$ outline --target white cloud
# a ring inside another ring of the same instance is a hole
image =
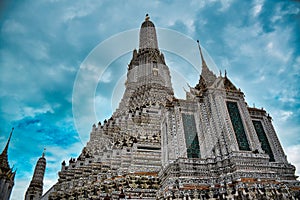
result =
[[[282,110],[276,110],[274,113],[274,117],[275,117],[281,121],[279,122],[284,122],[288,120],[293,114],[293,113],[292,111]]]
[[[300,153],[299,155],[300,149],[300,144],[296,145],[290,146],[285,149],[285,153],[287,154],[288,161],[292,163],[296,168],[296,175],[299,176],[300,176]]]
[[[104,83],[108,83],[112,81],[113,76],[112,75],[112,71],[110,70],[108,70],[104,72],[101,77],[99,81]]]
[[[256,0],[252,9],[252,13],[253,17],[256,17],[261,13],[264,2],[264,0]]]
[[[97,4],[98,7],[100,2],[85,1],[84,3],[82,2],[73,4],[73,5],[65,9],[65,11],[63,17],[63,21],[68,22],[66,21],[71,21],[77,18],[81,18],[86,16],[90,14],[95,10]]]
[[[265,40],[264,36],[260,34],[263,32],[262,31],[262,27],[260,23],[256,22],[251,25],[242,27],[238,27],[232,24],[227,25],[224,29],[223,36],[225,43],[229,46],[232,51],[231,52],[240,56],[243,55],[250,56],[254,56],[261,53],[261,52],[256,51],[258,47],[263,45]]]
[[[206,6],[208,2],[202,1],[194,1],[190,2],[190,6],[185,5],[187,4],[187,3],[183,1],[174,1],[170,4],[167,4],[163,2],[160,2],[158,6],[161,11],[161,13],[167,13],[169,14],[165,17],[161,17],[159,14],[154,20],[155,24],[156,23],[157,27],[160,27],[157,25],[164,24],[164,28],[173,26],[176,22],[180,22],[184,24],[185,25],[187,29],[187,33],[191,36],[195,34],[195,22],[197,11],[202,9]],[[171,10],[176,10],[176,12],[168,12]],[[202,23],[206,23],[204,18],[203,20],[202,18]],[[150,16],[151,18],[151,12],[150,14],[149,12]]]
[[[47,43],[46,42],[34,39],[35,40],[29,40],[23,41],[23,45],[24,49],[29,56],[32,57],[37,60],[41,60],[48,59],[49,57],[49,47]]]
[[[26,106],[23,109],[22,107],[23,111],[20,112],[22,112],[24,116],[28,116],[33,117],[37,115],[37,114],[48,113],[46,112],[54,113],[54,111],[50,105],[49,104],[45,104],[45,105],[39,108]]]
[[[193,19],[191,19],[184,21],[184,22],[188,29],[188,34],[191,35],[195,32],[195,28],[194,21]]]
[[[222,12],[223,12],[227,10],[228,10],[228,9],[231,5],[234,0],[221,0],[221,3],[222,7],[218,10]]]
[[[296,101],[294,97],[283,96],[279,98],[280,101],[286,103],[295,103]]]
[[[262,8],[262,4],[260,4],[256,5],[253,9],[253,16],[255,17],[261,12]]]
[[[86,81],[94,81],[98,82],[98,81],[100,74],[100,72],[99,74],[101,68],[95,65],[96,64],[90,64],[92,63],[84,62],[86,63],[82,64],[82,69],[84,74],[83,78],[84,77]]]
[[[270,34],[269,33],[269,37],[265,38],[268,39],[265,49],[267,53],[270,57],[276,58],[284,63],[287,63],[290,59],[293,52],[293,49],[288,49],[286,48],[288,40],[290,39],[290,33],[292,32],[287,29],[285,29],[284,32],[284,38],[283,35],[277,33],[276,35]]]
[[[27,179],[33,175],[28,174],[28,178],[24,178],[18,179],[15,181],[15,186],[14,186],[12,191],[11,200],[19,200],[24,199],[25,195],[25,193],[29,185],[30,181]]]
[[[270,60],[271,64],[275,59],[282,64],[286,64],[290,60],[294,50],[290,45],[290,40],[293,32],[291,28],[274,27],[275,29],[274,31],[269,33],[263,32],[262,25],[260,22],[256,22],[248,26],[241,27],[237,27],[232,25],[228,25],[225,29],[223,36],[226,43],[232,51],[236,56],[243,56],[252,57],[256,59],[254,62],[256,61],[261,64],[266,62],[266,60]],[[273,67],[279,67],[278,65]]]
[[[113,110],[112,111],[112,106],[117,104],[119,103],[119,99],[115,99],[103,96],[103,95],[98,94],[95,98],[95,109],[94,111],[96,114],[97,119],[102,120],[109,118],[112,114]],[[120,97],[122,96],[117,96]],[[91,124],[91,121],[90,122]]]
[[[292,14],[296,15],[299,14],[300,10],[297,6],[291,5],[290,5],[287,7],[283,7],[281,3],[277,4],[277,5],[275,9],[275,13],[271,18],[271,22],[274,23],[275,23],[283,19],[284,16],[288,14]]]
[[[292,105],[295,103],[297,103],[296,100],[298,96],[298,89],[296,85],[295,87],[292,85],[287,85],[283,86],[285,87],[275,88],[269,91],[272,93],[273,98],[278,98],[278,100],[282,103],[286,104],[288,103]]]
[[[100,95],[96,95],[95,100],[95,105],[98,106],[103,106],[107,107],[105,106],[110,105],[110,99],[99,94]]]
[[[221,8],[218,9],[218,11],[223,12],[225,12],[231,5],[234,0],[206,0],[208,1],[204,1],[208,4],[215,4],[217,1],[217,3],[221,3]]]
[[[61,64],[58,66],[61,70],[69,72],[76,72],[77,70],[78,69],[74,66],[67,66],[63,64]]]
[[[294,62],[293,66],[292,66],[295,73],[295,74],[299,75],[297,74],[300,74],[300,56],[299,56],[295,58],[295,62]]]
[[[25,26],[18,22],[12,19],[8,19],[10,20],[6,20],[3,25],[2,30],[2,31],[7,33],[10,34],[18,33],[23,34],[27,31],[25,27]]]

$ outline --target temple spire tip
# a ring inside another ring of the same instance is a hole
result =
[[[3,154],[7,154],[8,148],[12,135],[13,131],[14,131],[14,127],[13,126],[9,136],[8,140],[4,149],[2,153]]]
[[[13,131],[14,131],[14,127],[12,127],[10,134],[9,139],[10,141]]]
[[[42,155],[43,158],[45,155],[46,148],[44,147]]]
[[[202,51],[199,40],[197,40],[198,46],[200,53],[202,63],[202,67],[207,67],[206,63],[203,56]]]
[[[145,21],[148,21],[150,18],[149,14],[147,13],[145,17]]]

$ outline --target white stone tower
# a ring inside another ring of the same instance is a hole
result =
[[[46,165],[45,152],[43,152],[41,157],[39,158],[35,167],[34,173],[32,179],[28,188],[25,195],[25,200],[39,200],[41,197],[43,193],[43,182],[45,171]]]
[[[160,108],[168,98],[173,98],[173,92],[169,69],[165,62],[163,54],[159,51],[155,27],[147,15],[141,26],[140,33],[140,41],[138,50],[133,50],[132,58],[128,67],[126,86],[125,92],[118,108],[109,120],[105,120],[103,125],[98,124],[98,127],[94,126],[92,131],[90,140],[87,145],[87,151],[94,155],[98,159],[103,161],[111,159],[110,151],[104,152],[105,156],[102,156],[103,149],[109,149],[113,152],[118,153],[121,158],[117,170],[119,174],[138,171],[143,172],[149,172],[147,171],[158,172],[160,169],[161,151],[160,136]],[[124,148],[129,147],[124,153],[133,155],[128,159],[128,156],[122,157]],[[106,141],[109,140],[113,140],[112,144]]]
[[[165,62],[163,53],[159,51],[158,44],[155,26],[150,20],[150,18],[147,14],[145,20],[141,25],[139,43],[139,50],[133,50],[132,58],[128,67],[126,86],[126,90],[125,91],[119,107],[113,116],[116,116],[129,110],[133,110],[147,104],[158,104],[164,102],[167,96],[173,96],[173,89],[172,89],[170,73],[169,69]]]

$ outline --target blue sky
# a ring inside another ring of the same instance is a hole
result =
[[[144,19],[145,14],[149,13],[152,20],[162,35],[164,31],[174,36],[181,34],[187,43],[176,40],[168,42],[164,51],[167,63],[170,68],[176,95],[181,98],[183,87],[187,88],[185,82],[193,86],[197,83],[199,75],[197,71],[199,66],[192,66],[188,58],[172,51],[179,48],[182,52],[197,52],[196,46],[190,45],[190,41],[199,39],[206,52],[206,57],[210,56],[218,69],[224,73],[225,68],[233,83],[245,93],[248,104],[265,108],[273,118],[273,123],[290,162],[298,167],[297,175],[300,175],[300,136],[300,86],[300,5],[299,1],[268,1],[264,0],[246,1],[233,0],[179,1],[100,1],[93,0],[81,1],[53,0],[30,1],[13,1],[5,0],[0,3],[0,117],[1,122],[0,133],[0,147],[4,148],[11,127],[16,127],[9,150],[9,164],[18,169],[12,196],[14,200],[22,199],[31,179],[36,161],[46,147],[47,168],[44,183],[44,191],[56,182],[58,170],[62,161],[78,155],[88,139],[92,124],[110,117],[123,89],[124,75],[131,56],[131,47],[138,44],[137,31]],[[88,69],[91,74],[82,76],[87,83],[95,83],[92,94],[81,104],[76,105],[76,94],[81,94],[76,85],[83,69]],[[107,65],[89,65],[96,53],[105,50],[105,44],[113,44],[99,59],[111,56],[115,58]],[[91,111],[95,113],[95,118],[88,116],[89,110],[87,104],[93,107]],[[128,37],[136,39],[136,43],[127,44]],[[158,35],[161,45],[167,36]],[[125,36],[124,40],[118,40],[118,36]],[[177,82],[184,82],[183,86],[177,84]],[[125,47],[121,53],[115,53]]]

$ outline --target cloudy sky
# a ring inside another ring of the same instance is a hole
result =
[[[138,47],[138,30],[147,12],[158,29],[159,44],[162,48],[171,71],[173,86],[178,97],[183,97],[183,87],[187,88],[186,83],[193,86],[198,82],[200,61],[196,54],[197,48],[191,41],[200,40],[211,68],[218,72],[226,69],[229,77],[236,86],[242,89],[250,106],[263,107],[273,118],[273,123],[290,162],[298,167],[297,175],[300,175],[300,86],[300,1],[272,1],[263,0],[247,1],[231,0],[179,1],[100,1],[93,0],[81,1],[55,0],[26,1],[13,1],[5,0],[0,3],[0,120],[0,147],[4,149],[11,127],[15,127],[9,150],[9,162],[17,171],[12,200],[22,199],[31,179],[36,161],[46,147],[47,168],[44,181],[44,192],[56,182],[61,161],[77,156],[88,140],[92,124],[110,117],[122,93],[126,70],[133,48]]]

